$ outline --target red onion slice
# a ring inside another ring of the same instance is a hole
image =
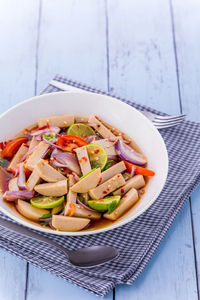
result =
[[[44,133],[48,134],[53,133],[59,133],[61,129],[59,127],[53,126],[49,126],[51,127],[43,128],[45,129],[36,130],[30,133],[31,136],[40,136],[44,134]]]
[[[42,133],[41,135],[35,136],[36,140],[37,141],[41,141],[42,139]]]
[[[42,219],[39,219],[40,222],[51,222],[52,220],[52,218],[46,218]]]
[[[52,224],[52,222],[49,222],[49,226],[52,230],[56,230],[56,229]]]
[[[53,148],[62,149],[61,147],[53,143],[56,143],[54,142],[57,141],[57,139],[55,139],[55,141],[53,141],[51,141],[51,142],[46,139],[45,138],[43,135],[43,141],[47,144],[51,145]]]
[[[115,145],[115,148],[117,153],[120,157],[122,159],[134,164],[138,165],[142,165],[142,166],[146,164],[146,162],[145,158],[141,156],[141,154],[133,150],[133,149],[126,145],[125,146],[124,142],[120,139],[119,138]]]
[[[87,210],[92,212],[96,212],[96,211],[90,208],[84,204],[77,198],[77,203],[81,206]]]
[[[90,136],[89,136],[85,138],[86,141],[90,143],[94,143],[95,139],[96,141],[96,136],[94,135]]]
[[[19,174],[17,182],[18,187],[23,190],[26,190],[26,177],[24,171],[23,163],[20,163],[19,166]]]
[[[108,155],[108,160],[118,161],[116,160],[118,160],[117,155]]]
[[[74,155],[70,153],[59,151],[56,148],[56,151],[54,150],[51,155],[51,159],[54,160],[54,165],[55,163],[55,159],[58,163],[62,164],[62,167],[66,167],[72,171],[78,174],[80,173],[80,169],[78,161]]]
[[[51,163],[52,166],[57,167],[65,168],[67,166],[64,164],[62,164],[58,162],[55,160],[54,159]]]
[[[34,196],[35,192],[33,191],[6,191],[3,195],[3,199],[9,201],[14,201],[18,199],[24,199],[22,200],[30,199]]]
[[[72,174],[74,178],[75,181],[78,182],[80,178],[75,172],[72,172]]]

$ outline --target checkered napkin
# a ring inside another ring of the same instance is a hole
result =
[[[110,245],[115,247],[120,251],[120,256],[115,260],[102,266],[85,270],[76,268],[70,265],[70,264],[62,253],[40,242],[34,241],[4,229],[0,229],[0,246],[5,249],[30,262],[40,267],[98,295],[103,296],[107,294],[112,288],[119,284],[132,284],[144,268],[157,248],[179,211],[194,189],[200,183],[200,124],[189,121],[184,121],[181,125],[161,131],[162,136],[166,144],[169,156],[169,173],[166,185],[158,198],[152,206],[138,218],[127,224],[121,227],[108,232],[95,235],[76,237],[66,237],[49,235],[48,237],[54,240],[61,245],[70,249],[101,244]],[[100,90],[72,81],[60,76],[56,76],[55,79],[72,87],[101,94],[109,94]],[[115,96],[115,97],[137,109],[150,111],[158,114],[162,114],[154,110]],[[50,93],[60,90],[50,85],[42,93]],[[1,217],[8,218],[1,214]]]

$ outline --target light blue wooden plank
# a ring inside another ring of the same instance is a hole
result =
[[[35,44],[37,31],[38,1],[32,0],[28,1],[22,0],[17,1],[3,0],[0,6],[0,35],[1,39],[0,54],[0,69],[1,73],[0,86],[1,95],[0,100],[0,113],[22,100],[34,95],[35,63]],[[26,262],[16,257],[1,249],[0,252],[0,299],[5,300],[24,299],[26,280]]]
[[[64,74],[74,79],[105,89],[107,88],[106,55],[105,18],[105,7],[103,1],[98,1],[88,0],[83,2],[79,1],[57,1],[43,1],[42,6],[40,36],[38,62],[38,91],[40,91],[56,73]],[[29,277],[27,295],[27,300],[60,299],[66,297],[70,299],[96,299],[96,296],[77,287],[34,266],[29,265]],[[105,298],[111,300],[113,297],[112,292]]]
[[[193,193],[191,197],[192,214],[193,218],[194,234],[195,245],[196,263],[197,272],[198,280],[198,286],[200,291],[200,185]]]
[[[11,254],[2,249],[0,249],[0,299],[3,300],[20,300],[24,299],[24,293],[26,281],[26,263],[22,260]]]
[[[177,0],[172,2],[173,11],[174,17],[175,37],[176,41],[177,53],[179,76],[183,111],[193,120],[200,121],[200,114],[199,116],[200,108],[200,83],[199,85],[200,79],[200,2],[197,0]]]
[[[17,103],[25,99],[34,95],[35,69],[35,52],[37,33],[38,9],[39,0],[34,1],[34,0],[27,1],[23,0],[16,1],[8,0],[2,0],[0,8],[0,35],[1,39],[0,52],[0,64],[1,78],[0,83],[1,97],[0,113]]]
[[[124,0],[108,1],[109,5],[108,11],[109,15],[109,51],[110,63],[110,88],[121,94],[125,97],[131,98],[138,102],[152,106],[169,113],[177,113],[178,95],[177,86],[176,71],[174,63],[173,46],[168,0],[162,1],[155,0],[145,1],[127,1],[125,6]]]
[[[175,222],[167,234],[167,235],[145,270],[132,286],[126,286],[124,285],[116,289],[116,300],[126,299],[127,300],[147,300],[145,299],[154,300],[185,300],[198,299],[196,289],[194,276],[190,276],[194,271],[193,265],[188,257],[193,257],[193,245],[190,237],[191,235],[191,230],[189,226],[186,226],[186,220],[190,219],[189,201],[178,216]],[[189,237],[187,241],[186,237]]]
[[[199,84],[200,78],[200,11],[200,2],[196,0],[183,0],[185,1],[175,0],[172,6],[173,10],[175,34],[179,75],[180,83],[180,87],[183,111],[191,119],[199,122],[200,118],[199,114],[200,108],[199,97],[200,99],[200,88]],[[200,187],[198,187],[191,197],[191,204],[193,220],[194,231],[195,249],[197,266],[198,284],[199,286],[200,280],[200,223],[199,219],[200,213]]]
[[[104,1],[97,1],[87,0],[83,1],[65,0],[56,1],[52,0],[44,0],[42,7],[41,29],[40,33],[39,56],[38,83],[38,90],[39,92],[56,73],[62,74],[76,80],[106,89],[107,85],[106,78],[106,47],[105,24],[105,10]]]
[[[42,300],[46,299],[50,300],[63,299],[72,299],[77,300],[81,299],[94,300],[98,299],[96,295],[90,293],[85,290],[63,280],[58,277],[48,273],[45,271],[38,268],[34,266],[31,266],[31,271],[30,278],[28,286],[28,295],[27,300]],[[112,297],[112,291],[103,299],[108,300],[114,299]]]
[[[110,87],[115,92],[127,97],[170,113],[179,113],[179,103],[175,62],[170,17],[169,3],[165,1],[160,2],[159,0],[129,2],[124,5],[124,1],[119,0],[117,1],[108,1],[109,38],[110,80]],[[124,286],[116,288],[116,300],[126,299],[171,299],[197,299],[197,294],[193,249],[192,232],[189,207],[188,203],[185,211],[174,226],[174,231],[172,236],[168,235],[165,244],[156,253],[149,268],[145,270],[142,276],[138,279],[137,283],[129,287]]]

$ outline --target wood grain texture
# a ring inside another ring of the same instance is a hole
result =
[[[47,84],[50,79],[57,73],[65,75],[82,82],[105,89],[107,88],[107,72],[105,22],[105,6],[103,1],[95,1],[91,0],[83,1],[59,1],[59,3],[52,0],[43,0],[41,8],[41,15],[39,41],[37,57],[38,61],[37,78],[37,92],[39,93]],[[29,270],[27,296],[27,300],[38,299],[36,300],[50,299],[54,300],[64,298],[67,294],[69,298],[85,300],[96,299],[96,296],[77,287],[34,266],[30,265]],[[114,298],[112,292],[105,298],[110,300]]]
[[[161,2],[157,0],[134,2],[129,2],[128,5],[124,5],[124,1],[120,0],[114,3],[108,0],[109,39],[110,85],[110,89],[119,94],[139,102],[149,105],[172,114],[179,113],[180,109],[175,59],[174,54],[172,28],[170,18],[169,2]],[[197,299],[196,278],[194,263],[192,232],[189,204],[187,204],[185,211],[173,227],[175,231],[171,244],[170,241],[171,236],[168,234],[168,242],[157,251],[151,263],[151,268],[147,268],[142,276],[138,279],[137,283],[128,288],[121,286],[116,289],[116,299],[120,300],[127,297],[127,299],[146,299],[148,293],[148,299]],[[123,25],[119,20],[124,19]]]
[[[177,56],[178,68],[180,87],[180,91],[183,110],[187,115],[190,119],[200,122],[200,116],[199,114],[200,110],[200,83],[199,85],[200,79],[200,2],[197,0],[177,0],[172,2],[172,7],[174,19],[174,26]]]
[[[127,300],[145,300],[149,299],[156,300],[185,300],[198,299],[194,275],[190,275],[194,273],[194,267],[192,261],[188,258],[193,256],[193,246],[191,238],[186,238],[191,236],[191,228],[187,226],[186,221],[190,219],[189,201],[187,203],[179,215],[156,252],[145,270],[132,286],[122,286],[116,289],[116,300],[126,299]]]
[[[200,217],[199,219],[200,213],[200,187],[198,187],[192,195],[191,198],[191,204],[193,220],[194,232],[194,240],[196,259],[196,263],[197,281],[197,285],[199,292],[200,290]]]
[[[174,20],[174,28],[176,45],[179,80],[180,84],[180,92],[183,112],[191,119],[199,122],[200,118],[199,114],[200,108],[200,104],[199,100],[200,96],[200,88],[199,84],[200,80],[200,2],[196,0],[185,0],[183,1],[177,0],[172,2],[172,8]],[[198,187],[191,197],[191,210],[193,219],[194,237],[194,249],[196,257],[197,287],[199,291],[200,291],[200,223],[199,214],[200,216],[200,188]],[[199,297],[200,299],[200,292]]]
[[[180,112],[180,104],[178,82],[180,89],[181,103],[184,111],[193,119],[199,121],[200,41],[200,5],[198,0],[172,0],[175,36],[173,36],[169,1],[149,0],[132,1],[114,0],[87,0],[83,1],[77,0],[60,1],[46,0],[20,0],[16,1],[2,0],[0,4],[0,31],[1,43],[0,50],[1,86],[0,112],[4,111],[11,106],[39,92],[55,74],[59,73],[103,89],[109,89],[120,95],[151,106],[172,114]],[[184,208],[156,253],[143,273],[132,286],[121,286],[116,289],[115,299],[161,300],[198,300],[195,274],[194,253],[196,254],[198,278],[200,274],[200,231],[199,223],[200,207],[199,202],[200,188],[192,196],[192,205],[195,245],[194,250],[189,202]],[[57,277],[34,266],[30,265],[26,284],[26,263],[1,249],[0,251],[0,300],[23,299],[52,300],[65,298],[74,299],[97,299],[95,296]],[[112,291],[105,299],[113,299]]]
[[[155,0],[145,1],[128,1],[125,6],[123,0],[108,1],[109,37],[109,53],[110,75],[110,89],[128,98],[136,101],[159,109],[172,114],[177,113],[177,100],[178,94],[172,35],[169,6],[168,0],[162,1]]]
[[[0,68],[1,72],[0,81],[0,89],[1,93],[0,102],[0,114],[10,107],[23,100],[34,95],[35,73],[35,48],[37,33],[38,9],[39,0],[32,0],[28,1],[20,0],[18,1],[4,0],[0,2],[0,36],[1,40],[0,51]],[[21,300],[25,298],[26,276],[26,269],[27,263],[5,251],[0,248],[0,300]]]
[[[24,295],[26,280],[26,262],[22,260],[2,249],[0,249],[0,300],[20,300],[24,299]]]
[[[0,35],[1,39],[0,52],[0,65],[1,75],[0,79],[1,95],[0,113],[4,111],[15,104],[25,99],[34,95],[35,73],[35,57],[37,33],[38,10],[39,0],[32,0],[28,1],[20,0],[19,1],[3,0],[0,4]]]
[[[34,266],[31,266],[30,280],[29,281],[28,287],[27,300],[42,300],[46,299],[51,300],[64,299],[85,300],[83,299],[92,300],[98,300],[97,296],[82,289],[72,284],[67,282],[62,279],[51,274]],[[104,299],[107,300],[113,300],[112,293],[111,291]]]
[[[105,8],[104,1],[97,1],[89,0],[81,1],[67,0],[69,1],[61,0],[59,2],[52,0],[43,0],[42,5],[40,35],[38,58],[38,92],[46,86],[47,82],[58,73],[62,75],[68,76],[73,79],[105,89],[107,88],[106,69],[106,62]]]

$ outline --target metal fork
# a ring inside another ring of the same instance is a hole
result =
[[[175,126],[179,124],[185,119],[185,115],[183,114],[172,116],[161,116],[150,112],[144,111],[141,112],[154,124],[154,126],[158,129],[162,129],[171,127]]]
[[[184,120],[185,116],[184,114],[172,116],[163,116],[157,115],[153,113],[145,111],[141,111],[154,125],[157,129],[162,129],[167,128],[178,125],[179,124]],[[60,89],[61,90],[71,92],[77,92],[75,91],[83,92],[83,93],[87,91],[85,91],[79,88],[76,88],[64,83],[60,82],[56,80],[52,80],[48,83],[53,86]]]

